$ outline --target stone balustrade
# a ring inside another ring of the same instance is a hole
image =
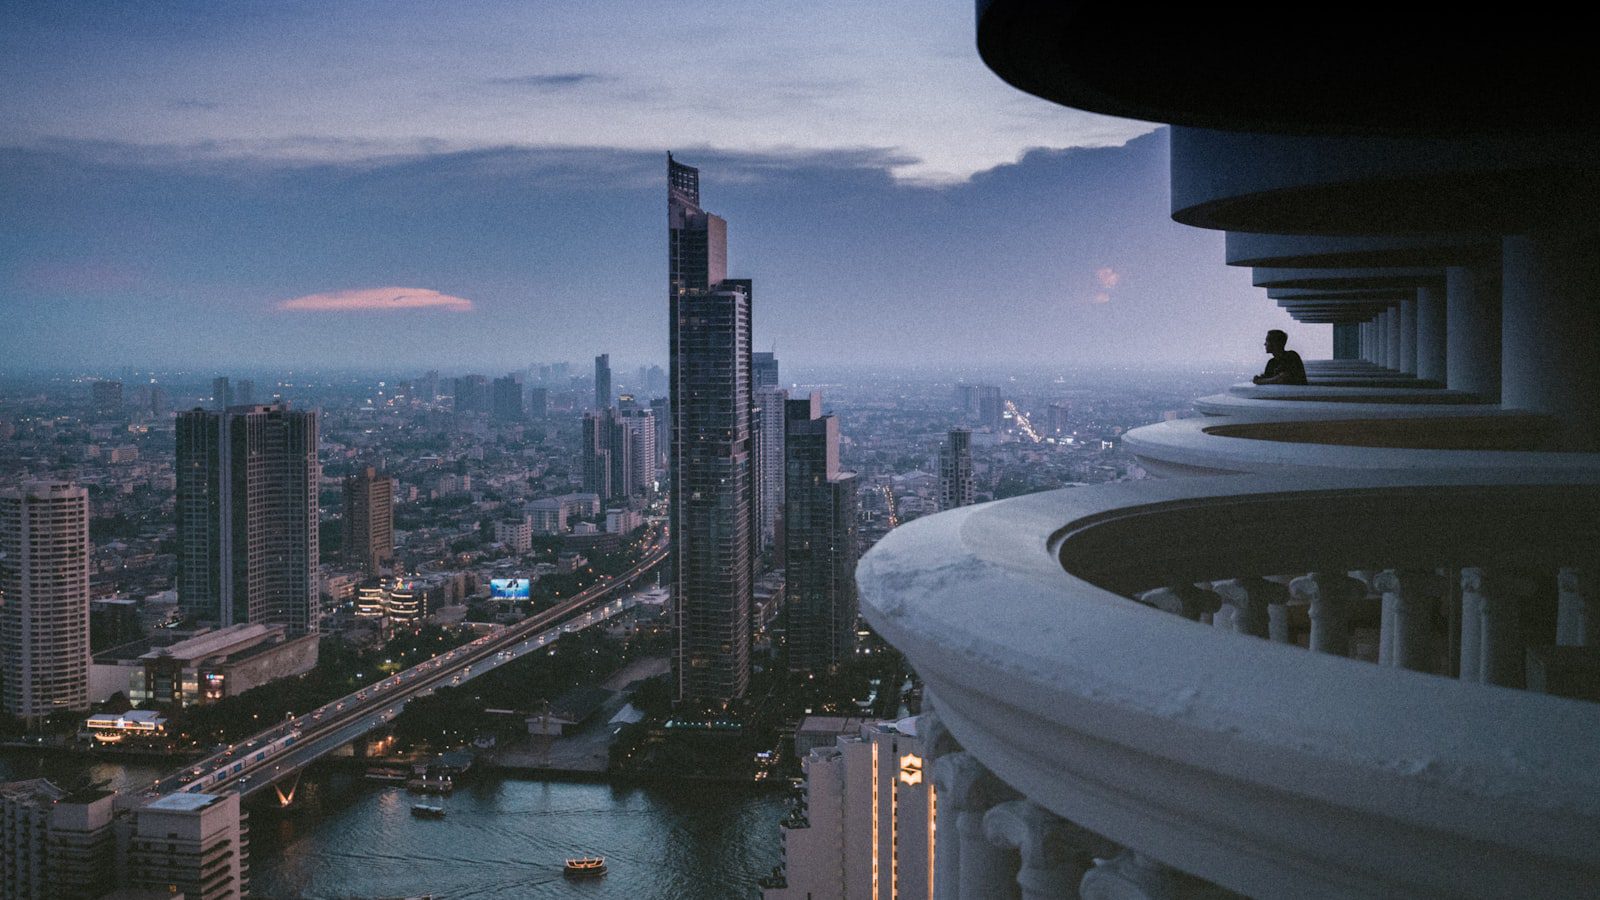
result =
[[[858,571],[863,614],[923,677],[931,709],[918,729],[930,735],[938,803],[937,896],[946,900],[994,897],[1176,898],[1185,897],[1595,896],[1600,882],[1600,704],[1557,695],[1593,691],[1599,651],[1594,548],[1600,545],[1600,477],[1575,472],[1374,471],[1151,481],[1055,491],[952,511],[902,525],[867,554]]]

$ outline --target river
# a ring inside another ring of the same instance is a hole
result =
[[[452,796],[429,799],[447,808],[445,819],[429,820],[412,817],[410,808],[419,798],[399,788],[367,782],[351,775],[324,772],[302,784],[290,810],[263,809],[254,802],[251,820],[251,896],[270,898],[371,898],[421,895],[478,900],[522,898],[662,898],[690,900],[759,897],[756,880],[780,861],[779,821],[784,811],[783,795],[739,786],[697,784],[615,787],[600,783],[528,780],[479,772],[469,776]],[[0,759],[0,780],[41,775],[64,777],[86,769],[84,761],[48,761],[10,755]],[[583,854],[606,856],[609,874],[592,882],[570,882],[561,875],[562,859]],[[95,764],[92,776],[119,784],[143,784],[154,777],[158,767]]]

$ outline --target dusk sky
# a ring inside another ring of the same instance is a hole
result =
[[[1260,332],[1283,326],[1312,358],[1328,355],[1328,326],[1296,326],[1222,258],[1222,235],[1178,226],[1168,219],[1166,135],[1149,125],[1069,111],[1008,88],[976,56],[969,0],[779,5],[680,3],[7,4],[0,11],[0,135],[0,352],[8,366],[341,366],[499,370],[608,352],[622,365],[666,361],[665,151],[702,170],[703,205],[729,219],[731,274],[755,279],[755,343],[792,363],[1159,363],[1192,361],[1260,362]]]

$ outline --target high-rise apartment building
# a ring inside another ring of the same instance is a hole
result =
[[[788,392],[774,384],[755,388],[755,400],[758,429],[757,462],[758,468],[757,491],[757,505],[759,520],[759,549],[765,551],[774,547],[783,509],[785,421]]]
[[[91,383],[91,400],[94,411],[99,415],[115,415],[122,410],[124,398],[123,391],[123,381],[101,380]]]
[[[583,490],[607,499],[613,496],[612,437],[613,416],[607,411],[591,411],[583,415],[580,437],[580,461]]]
[[[838,900],[931,897],[935,864],[942,852],[954,855],[959,838],[936,830],[935,793],[929,755],[916,729],[917,720],[908,718],[897,722],[863,722],[856,733],[838,737],[834,745],[811,748],[801,760],[805,777],[804,800],[782,822],[784,868],[763,883],[762,900]],[[1017,896],[996,884],[983,884],[976,895]],[[939,839],[950,841],[947,850]]]
[[[981,385],[977,389],[977,414],[979,423],[983,426],[993,429],[999,429],[1003,424],[1004,403],[999,386]]]
[[[939,462],[939,510],[947,510],[973,504],[975,500],[975,484],[971,448],[971,431],[964,427],[949,430],[946,443],[941,447]]]
[[[212,386],[212,409],[219,412],[224,411],[233,405],[233,396],[229,380],[226,376],[220,376],[213,379]]]
[[[394,556],[393,521],[393,479],[385,473],[380,474],[372,466],[366,468],[346,478],[343,485],[344,513],[343,550],[345,563],[357,565],[369,576],[379,576],[392,564]]]
[[[773,352],[753,352],[752,357],[752,384],[758,390],[765,387],[775,387],[780,384],[778,360]]]
[[[9,900],[89,900],[101,897],[111,890],[115,851],[113,792],[93,788],[70,793],[42,778],[0,785],[0,896]]]
[[[785,476],[784,490],[786,601],[784,612],[787,667],[793,673],[823,673],[836,667],[854,652],[856,609],[854,574],[857,552],[857,475],[839,468],[839,436],[836,416],[820,414],[820,397],[814,394],[809,398],[786,403]]]
[[[233,391],[232,404],[244,406],[253,405],[255,401],[253,380],[247,379],[240,379],[236,384]]]
[[[545,419],[548,412],[548,389],[544,387],[534,387],[529,390],[528,416],[534,419]]]
[[[87,709],[90,656],[89,629],[89,514],[87,489],[70,483],[40,481],[0,493],[0,669],[3,673],[3,709],[12,716],[31,718],[66,711]]]
[[[238,793],[209,794],[180,792],[169,794],[137,809],[133,815],[133,828],[127,852],[126,882],[131,886],[180,893],[190,900],[232,900],[246,896],[248,881],[248,845]]]
[[[670,324],[672,557],[674,569],[675,697],[691,706],[724,707],[746,693],[750,671],[750,613],[753,584],[753,459],[751,411],[751,282],[726,278],[726,222],[699,207],[698,170],[673,161],[669,154],[669,284]]]
[[[453,379],[454,393],[454,411],[458,413],[480,413],[489,411],[489,388],[488,379],[482,375],[466,375]]]
[[[613,398],[612,375],[609,359],[609,354],[599,354],[594,359],[594,409],[603,410],[611,407]]]
[[[1071,429],[1068,421],[1069,405],[1064,402],[1052,402],[1046,407],[1045,426],[1045,434],[1049,436],[1060,436],[1069,433]]]
[[[233,408],[221,414],[199,409],[179,414],[176,426],[177,459],[178,599],[188,617],[224,625],[250,623],[283,624],[295,635],[316,630],[318,547],[318,413],[295,410],[281,404]]]
[[[657,440],[657,425],[654,413],[649,409],[635,408],[618,411],[630,445],[629,464],[632,470],[628,486],[630,496],[648,496],[655,491],[659,454]]]
[[[493,381],[491,393],[491,413],[496,420],[507,422],[521,421],[524,417],[523,396],[523,388],[514,375],[507,375]]]

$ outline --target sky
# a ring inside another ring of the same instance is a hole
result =
[[[1260,361],[1260,331],[1286,326],[1312,356],[1326,356],[1327,327],[1296,326],[1222,258],[1222,235],[1178,226],[1168,219],[1166,134],[1155,126],[1068,110],[1012,90],[983,66],[973,47],[972,4],[958,0],[768,4],[607,2],[5,4],[0,13],[0,249],[0,358],[5,366],[330,366],[499,370],[608,352],[622,365],[665,361],[665,151],[702,170],[702,204],[729,219],[731,274],[755,279],[755,344],[799,363],[1125,363]]]

